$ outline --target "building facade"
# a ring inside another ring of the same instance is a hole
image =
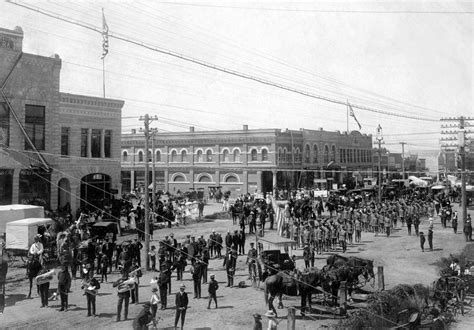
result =
[[[319,188],[333,188],[332,184],[342,184],[347,176],[358,176],[363,177],[370,176],[372,172],[372,139],[370,135],[363,135],[358,132],[345,133],[303,129],[298,130],[263,129],[249,130],[246,124],[242,130],[222,131],[196,131],[191,127],[189,132],[163,133],[154,134],[150,138],[149,149],[146,153],[144,134],[122,134],[122,191],[127,192],[149,186],[153,177],[153,159],[155,170],[155,180],[157,188],[172,193],[200,190],[208,191],[212,187],[221,187],[222,191],[230,191],[234,196],[245,193],[270,192],[276,189],[291,189],[296,187]],[[145,185],[145,161],[149,161],[149,182]]]
[[[70,94],[60,92],[60,80],[61,60],[58,55],[47,57],[24,53],[22,49],[23,31],[18,27],[13,30],[0,29],[0,79],[2,83],[0,101],[0,204],[40,204],[53,210],[69,205],[73,211],[82,206],[92,208],[120,189],[120,147],[121,113],[124,101]]]

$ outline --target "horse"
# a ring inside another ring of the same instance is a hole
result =
[[[8,258],[6,254],[2,252],[0,252],[0,302],[0,314],[4,312],[3,311],[5,306],[5,296],[6,278],[8,270]],[[0,246],[0,248],[3,252],[3,247]]]
[[[373,264],[373,260],[366,259],[355,257],[345,257],[337,254],[333,254],[327,258],[327,265],[333,267],[339,267],[347,265],[355,269],[362,269],[361,275],[362,273],[367,283],[371,279],[375,280],[374,268]]]
[[[283,272],[278,273],[273,275],[268,276],[265,280],[264,291],[264,295],[265,303],[269,306],[269,310],[272,310],[277,316],[277,312],[273,305],[273,300],[277,295],[279,299],[278,309],[283,309],[282,299],[282,295],[284,294],[292,296],[297,296],[297,287],[295,278],[291,275]],[[270,295],[270,297],[267,296]]]
[[[320,291],[316,288],[322,285],[325,274],[320,270],[314,267],[306,269],[302,272],[298,271],[298,281],[297,283],[298,287],[298,291],[301,297],[301,314],[304,318],[306,307],[306,302],[308,302],[309,311],[311,311],[311,296],[313,292]]]
[[[27,266],[27,273],[29,281],[29,291],[28,298],[31,298],[31,290],[32,292],[33,281],[36,277],[43,267],[40,261],[39,256],[35,255],[33,255],[29,258],[26,268]]]

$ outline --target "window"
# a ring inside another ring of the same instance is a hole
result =
[[[342,163],[346,163],[346,149],[341,149],[341,153],[340,158],[341,156],[341,161]]]
[[[181,153],[181,162],[186,162],[186,158],[187,154],[185,150],[184,149]]]
[[[161,154],[160,150],[157,150],[155,154],[155,161],[157,162],[161,162]]]
[[[109,158],[111,157],[111,139],[112,131],[110,130],[105,130],[104,143],[104,157]]]
[[[144,152],[140,151],[138,153],[138,160],[139,162],[143,162],[143,153]]]
[[[197,162],[203,162],[203,154],[202,150],[198,150],[197,155]]]
[[[257,150],[253,149],[252,148],[251,155],[251,161],[257,161]]]
[[[361,162],[360,151],[358,148],[356,151],[357,158],[357,162],[360,163]]]
[[[186,180],[185,176],[181,174],[178,174],[174,177],[173,182],[185,182]],[[175,151],[174,152],[177,156],[177,152]]]
[[[211,150],[207,150],[206,155],[206,162],[212,162],[213,160],[212,156],[212,152]]]
[[[223,162],[229,162],[230,160],[229,154],[229,150],[225,149],[223,152]]]
[[[335,161],[336,159],[336,147],[333,145],[331,148],[331,161]]]
[[[326,144],[324,147],[324,163],[327,163],[325,164],[329,163],[329,148]]]
[[[263,148],[261,152],[262,160],[263,161],[268,161],[268,150],[264,149]]]
[[[88,133],[88,129],[81,129],[81,157],[88,157],[88,137],[89,139]]]
[[[236,176],[232,174],[233,175],[229,175],[225,178],[225,182],[228,183],[235,183],[239,182],[237,177]]]
[[[171,154],[171,162],[176,162],[177,160],[177,151],[175,150],[173,150]]]
[[[0,144],[2,144],[6,146],[9,146],[9,111],[6,105],[6,103],[1,103],[0,101]]]
[[[314,145],[313,148],[313,163],[317,163],[319,162],[318,155],[318,149],[317,145]]]
[[[69,154],[69,136],[70,128],[68,127],[61,127],[61,155],[64,156],[70,155]]]
[[[45,144],[45,139],[44,135],[45,127],[45,106],[27,105],[25,107],[25,128],[28,136],[33,144],[37,150],[44,150]],[[28,150],[32,149],[28,142],[25,140],[25,149]]]
[[[309,145],[307,145],[305,146],[304,161],[305,163],[309,163],[310,161],[310,149]]]
[[[91,154],[92,158],[100,158],[101,154],[101,130],[99,129],[92,129],[91,142]]]
[[[235,162],[240,162],[240,152],[237,148],[235,151],[234,149],[233,155],[234,159],[232,160]]]
[[[153,158],[152,155],[152,151],[150,150],[148,150],[147,155],[148,162],[152,162]]]
[[[127,151],[123,151],[122,155],[122,159],[125,163],[126,162],[128,161],[128,155]]]

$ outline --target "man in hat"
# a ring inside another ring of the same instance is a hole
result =
[[[210,280],[208,290],[209,296],[209,300],[207,309],[210,309],[211,301],[214,300],[216,308],[217,310],[217,303],[216,292],[218,289],[219,288],[218,283],[215,279],[215,275],[213,274],[210,275]]]
[[[278,316],[272,311],[267,311],[265,314],[265,315],[268,319],[268,330],[276,330],[279,322],[278,321],[276,318]]]
[[[42,265],[43,263],[42,257],[44,249],[42,242],[41,244],[41,234],[40,236],[39,234],[34,237],[34,242],[31,246],[28,252],[28,257],[31,258],[38,258],[38,259]]]
[[[188,305],[189,302],[187,293],[185,291],[185,286],[183,282],[180,286],[180,290],[177,294],[176,292],[175,301],[176,309],[175,324],[175,328],[177,328],[178,322],[181,317],[181,329],[183,329],[184,325],[186,312]]]
[[[250,244],[250,249],[248,252],[248,254],[246,264],[248,264],[249,275],[249,279],[251,279],[254,273],[256,276],[256,265],[257,255],[257,251],[254,246],[254,244],[252,241]]]
[[[136,330],[147,330],[148,328],[148,324],[153,321],[153,317],[151,311],[150,312],[151,307],[151,303],[146,301],[143,305],[143,307],[142,311],[140,311],[139,315],[134,319],[133,324],[133,329]]]
[[[262,324],[261,320],[262,318],[260,314],[256,313],[257,314],[253,314],[254,320],[255,324],[254,322],[253,330],[262,330]]]
[[[67,266],[62,265],[60,268],[58,275],[58,290],[60,295],[61,303],[61,307],[58,311],[67,311],[68,309],[68,295],[71,285],[71,278],[67,268]]]
[[[224,260],[223,266],[227,267],[226,268],[227,276],[227,287],[233,287],[233,283],[235,271],[236,263],[237,256],[236,251],[229,250]]]
[[[303,256],[304,261],[305,265],[305,268],[309,268],[310,267],[310,263],[311,253],[309,244],[306,243],[304,247]]]
[[[130,279],[129,281],[128,273],[122,272],[122,277],[113,283],[113,287],[117,287],[117,294],[118,298],[117,309],[117,313],[116,322],[119,322],[121,319],[121,314],[122,306],[124,303],[124,320],[128,320],[128,310],[129,306],[130,294],[131,289],[134,284]]]

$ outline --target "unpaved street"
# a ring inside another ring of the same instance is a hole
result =
[[[16,329],[70,329],[74,328],[105,329],[132,329],[132,320],[115,322],[117,295],[110,282],[119,278],[118,273],[109,274],[109,282],[102,285],[97,301],[98,317],[87,317],[86,298],[80,288],[80,280],[74,280],[69,297],[70,310],[66,312],[57,312],[59,301],[51,301],[49,308],[40,308],[40,301],[35,291],[32,299],[27,299],[27,281],[24,276],[26,269],[13,267],[8,273],[6,290],[7,298],[4,314],[0,316],[1,328]],[[447,257],[452,253],[459,253],[466,244],[462,234],[455,235],[450,228],[442,229],[438,217],[435,221],[434,236],[434,251],[421,253],[418,236],[407,236],[406,227],[396,231],[388,238],[382,235],[376,236],[371,233],[363,233],[361,243],[350,247],[345,254],[374,259],[374,266],[384,266],[385,282],[387,289],[399,283],[413,284],[418,283],[429,284],[439,277],[435,262],[442,257]],[[185,328],[240,329],[250,329],[253,324],[252,314],[256,312],[264,314],[267,309],[264,303],[263,291],[251,287],[241,288],[226,288],[226,275],[220,259],[211,259],[208,273],[215,273],[220,286],[218,293],[219,309],[207,309],[207,286],[203,285],[203,299],[193,299],[191,275],[186,271],[184,283],[190,298],[190,307],[186,316]],[[232,221],[220,219],[191,224],[185,227],[155,230],[155,240],[173,231],[179,243],[188,233],[197,236],[204,234],[206,239],[213,228],[225,235],[228,229],[233,230]],[[159,328],[173,327],[174,321],[174,295],[169,295],[168,310],[157,312],[161,318]],[[297,318],[296,329],[313,329],[336,321],[325,319],[316,321],[311,319],[302,320]],[[157,273],[145,272],[140,284],[140,301],[143,302],[150,297],[150,279]],[[246,256],[239,256],[235,284],[244,280],[249,284],[245,262]],[[470,328],[473,319],[468,316],[455,325],[459,329]],[[141,309],[141,305],[130,305],[129,318],[134,318]],[[284,297],[284,307],[291,305],[299,306],[299,299]],[[278,311],[281,322],[280,328],[286,328],[286,309]],[[328,254],[317,256],[316,267],[322,267]],[[207,206],[205,213],[208,214],[219,209],[215,203]],[[176,292],[179,284],[173,274],[172,293]],[[428,225],[425,221],[420,226],[420,230],[425,232]],[[297,268],[303,268],[303,259],[297,259]],[[247,238],[247,246],[255,238],[251,236]],[[297,250],[295,254],[301,258],[302,250]]]

